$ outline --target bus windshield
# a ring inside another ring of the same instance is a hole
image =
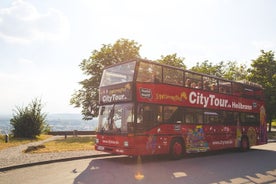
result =
[[[121,83],[130,82],[133,80],[134,73],[135,69],[135,66],[136,62],[134,61],[132,62],[131,62],[115,66],[105,69],[103,73],[102,80],[100,86],[107,86]]]
[[[130,129],[133,125],[134,118],[133,113],[133,104],[131,103],[126,103],[122,104],[116,104],[101,106],[100,111],[98,128],[98,132],[105,133],[118,134],[125,133],[129,133]]]

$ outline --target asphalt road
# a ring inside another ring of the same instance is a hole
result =
[[[165,157],[149,157],[138,159],[132,159],[124,156],[120,156],[89,159],[78,160],[41,165],[12,170],[0,173],[0,183],[6,184],[13,183],[29,184],[32,183],[47,184],[51,183],[66,184],[70,183],[77,184],[88,184],[92,183],[109,184],[149,183],[168,184],[222,184],[233,183],[237,184],[262,183],[276,183],[276,143],[270,143],[266,145],[255,147],[250,152],[241,153],[236,151],[232,151],[194,155],[180,160],[174,161],[170,160]]]

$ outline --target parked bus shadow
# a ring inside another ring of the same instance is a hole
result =
[[[188,183],[263,183],[260,181],[276,182],[276,166],[275,151],[254,149],[248,152],[242,153],[235,151],[223,151],[200,154],[193,154],[180,160],[169,160],[167,156],[153,156],[133,158],[121,156],[93,159],[89,164],[86,169],[76,177],[73,184],[81,184],[100,183],[102,184],[119,183]]]

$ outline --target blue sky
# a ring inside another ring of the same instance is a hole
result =
[[[260,49],[276,51],[276,1],[272,0],[192,0],[188,1],[170,0],[80,0],[76,1],[70,0],[50,0],[44,1],[28,0],[0,1],[0,88],[1,92],[0,99],[0,114],[12,114],[12,110],[17,106],[24,106],[31,102],[35,97],[41,98],[44,104],[44,111],[48,113],[79,113],[81,109],[76,109],[69,105],[69,101],[74,91],[80,88],[78,82],[85,78],[78,66],[83,59],[88,58],[93,50],[102,48],[102,44],[113,44],[116,40],[123,38],[134,40],[142,45],[140,52],[141,56],[150,60],[159,59],[161,55],[177,53],[178,57],[183,57],[188,68],[193,66],[198,62],[208,60],[214,63],[222,61],[235,61],[249,66],[252,59],[256,59],[260,54]]]

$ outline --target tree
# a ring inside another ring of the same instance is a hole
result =
[[[197,66],[192,67],[191,70],[197,72],[204,73],[209,75],[213,75],[218,77],[222,77],[223,75],[223,69],[224,65],[223,62],[218,63],[220,64],[213,65],[211,61],[210,63],[208,60],[206,60],[200,64],[199,63],[198,61],[196,65]]]
[[[124,39],[120,39],[114,43],[116,44],[110,45],[112,44],[105,45],[104,44],[100,50],[94,50],[89,58],[82,61],[80,65],[81,70],[89,77],[80,82],[81,89],[75,91],[71,98],[70,103],[76,107],[81,107],[82,111],[83,119],[88,120],[98,116],[99,105],[98,102],[99,95],[98,91],[103,70],[103,68],[107,66],[125,61],[127,61],[131,59],[140,58],[139,51],[141,46],[136,41]]]
[[[242,64],[238,65],[237,62],[233,61],[228,61],[225,65],[225,62],[223,61],[219,62],[218,64],[214,65],[210,62],[207,60],[201,63],[202,64],[197,63],[196,66],[192,67],[191,70],[194,71],[211,75],[215,75],[215,76],[224,78],[230,80],[241,80],[246,78],[247,74],[247,70],[246,66]]]
[[[178,67],[182,69],[186,69],[186,65],[184,63],[184,58],[177,57],[177,56],[176,52],[175,54],[173,54],[165,56],[161,55],[161,59],[156,60],[156,62],[163,63],[161,64],[166,64],[172,66]]]
[[[248,80],[255,82],[262,85],[264,87],[265,95],[265,101],[266,107],[267,119],[269,123],[269,131],[271,131],[271,124],[272,120],[276,115],[276,65],[276,61],[274,58],[274,52],[270,51],[266,52],[263,50],[261,50],[261,54],[257,59],[252,61],[251,67],[249,70]]]
[[[46,121],[46,114],[42,113],[42,105],[41,100],[38,99],[34,99],[28,106],[24,107],[17,107],[15,111],[15,114],[13,114],[13,118],[10,121],[11,125],[13,126],[13,130],[12,130],[14,137],[27,138],[34,138],[42,133],[45,128],[47,128]]]
[[[247,65],[241,64],[238,65],[237,62],[233,61],[228,61],[224,66],[223,71],[223,75],[222,77],[229,80],[233,80],[237,81],[241,80],[246,79],[246,78],[248,74],[248,70],[246,66]]]

